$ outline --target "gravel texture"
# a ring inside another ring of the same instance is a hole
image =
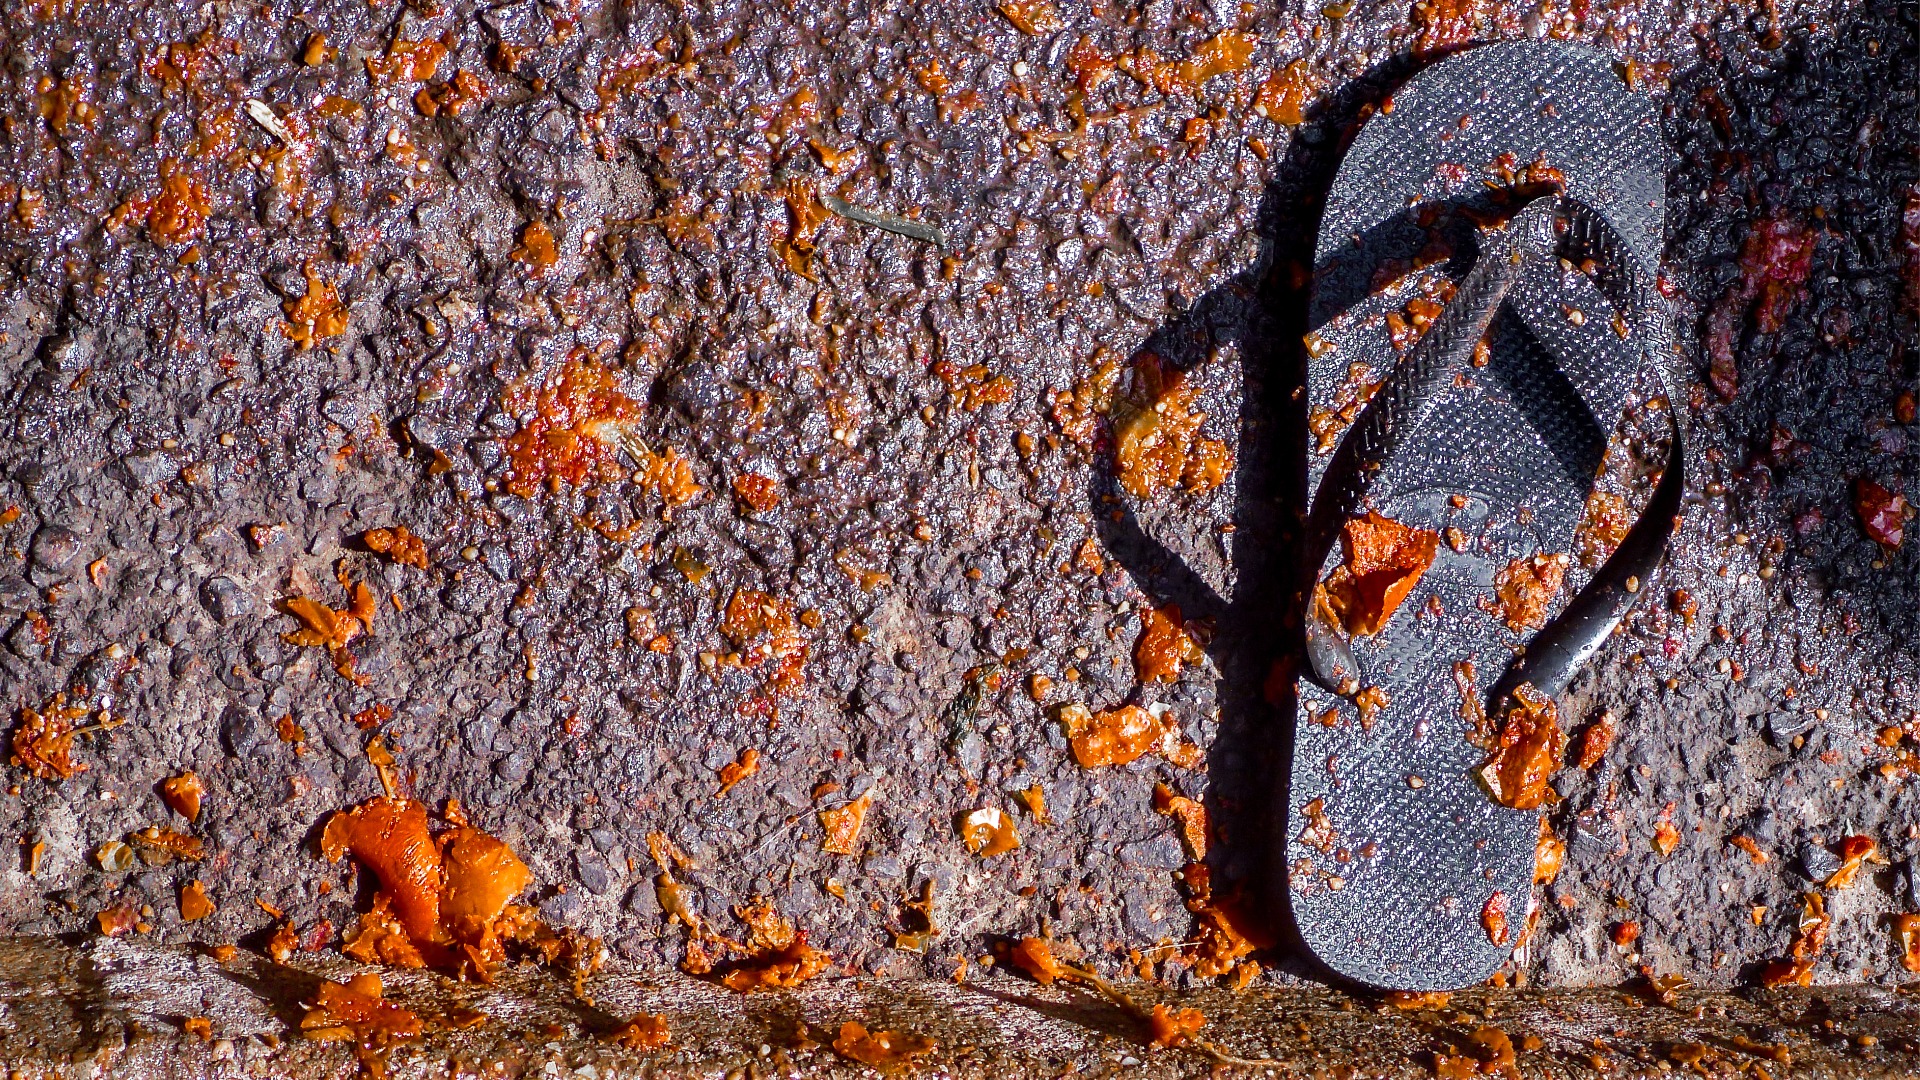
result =
[[[1616,984],[1640,965],[1727,987],[1786,950],[1808,877],[1844,833],[1871,835],[1893,862],[1834,895],[1819,982],[1905,979],[1884,915],[1918,909],[1899,863],[1920,854],[1920,803],[1874,734],[1920,709],[1917,544],[1886,552],[1861,529],[1856,480],[1912,490],[1920,449],[1898,395],[1915,387],[1915,240],[1900,224],[1917,179],[1913,9],[1886,4],[1431,4],[1061,6],[1056,28],[1028,34],[990,6],[621,2],[188,4],[7,0],[0,23],[0,509],[0,691],[14,722],[55,695],[126,722],[80,736],[66,780],[10,769],[0,828],[21,850],[0,863],[0,935],[89,935],[106,908],[140,911],[151,941],[261,941],[282,910],[313,947],[334,947],[370,887],[314,853],[326,813],[379,793],[358,713],[394,748],[403,788],[436,806],[453,797],[532,866],[542,915],[603,938],[618,963],[661,973],[681,959],[683,931],[661,917],[645,836],[662,832],[690,858],[688,901],[724,929],[732,906],[763,894],[851,973],[947,976],[998,936],[1051,932],[1114,974],[1126,954],[1186,938],[1177,829],[1151,805],[1155,780],[1208,805],[1216,894],[1238,892],[1275,927],[1265,980],[1311,975],[1286,949],[1282,903],[1264,891],[1289,716],[1262,692],[1286,657],[1304,412],[1295,391],[1314,209],[1352,119],[1430,52],[1469,39],[1556,32],[1610,48],[1664,105],[1676,153],[1669,281],[1698,384],[1689,403],[1696,483],[1671,567],[1566,708],[1578,723],[1611,709],[1621,736],[1593,774],[1567,773],[1552,817],[1571,852],[1518,966],[1538,985]],[[1114,482],[1105,440],[1085,452],[1057,426],[1050,397],[1147,348],[1185,369],[1235,466],[1221,488],[1136,498]],[[1048,707],[1166,704],[1205,762],[1081,769]],[[156,786],[185,769],[205,781],[204,860],[103,871],[96,849],[169,817]],[[1207,656],[1172,683],[1138,684],[1132,656],[1145,607],[1171,600],[1213,625]],[[290,597],[346,608],[351,581],[369,586],[378,614],[341,653],[288,643]],[[1756,292],[1738,258],[1761,224],[1812,240],[1805,281]],[[805,642],[794,680],[724,624],[742,590]],[[1012,814],[1023,846],[985,861],[961,845],[956,816],[984,806]],[[852,206],[937,224],[945,247],[870,227],[787,194],[811,186]],[[872,793],[859,857],[823,853],[817,812]],[[903,902],[933,881],[938,936],[921,955],[890,947]],[[1192,84],[1192,63],[1233,31],[1255,42],[1244,66]],[[424,542],[424,569],[367,550],[365,532],[403,525]],[[577,404],[586,450],[555,435],[540,463],[514,452]],[[608,374],[614,394],[541,400],[567,371]],[[1301,125],[1255,99],[1293,79],[1312,93]],[[176,894],[199,879],[219,911],[183,924]],[[395,41],[446,45],[424,82]],[[721,795],[719,771],[751,748],[760,768]],[[670,447],[700,495],[659,479]],[[1039,823],[1013,794],[1038,785],[1052,823]],[[1663,859],[1649,841],[1664,818],[1682,839]],[[1643,926],[1632,950],[1608,940],[1624,919]],[[1142,77],[1087,62],[1129,53]],[[1766,864],[1727,845],[1751,836]]]
[[[1920,1049],[1913,1036],[1916,1006],[1909,996],[1869,987],[1764,992],[1754,997],[1690,990],[1669,1006],[1620,990],[1473,991],[1439,1008],[1404,1010],[1322,988],[1208,989],[1139,999],[1204,1010],[1212,1019],[1206,1032],[1221,1053],[1260,1065],[1224,1068],[1195,1050],[1149,1048],[1143,1025],[1114,1004],[1091,994],[997,975],[962,986],[939,980],[831,979],[789,994],[740,996],[682,976],[596,979],[585,1005],[559,981],[517,971],[490,987],[452,984],[431,975],[388,973],[387,999],[418,1013],[428,1032],[373,1059],[395,1080],[449,1076],[874,1077],[876,1070],[847,1061],[830,1048],[843,1024],[914,1033],[937,1044],[915,1059],[913,1074],[972,1078],[1075,1075],[1167,1077],[1329,1075],[1432,1077],[1436,1055],[1456,1056],[1476,1032],[1498,1031],[1512,1044],[1514,1077],[1653,1077],[1698,1071],[1703,1076],[1786,1075],[1858,1078],[1912,1076]],[[134,942],[97,942],[81,951],[19,938],[0,944],[0,1001],[13,1025],[2,1057],[25,1077],[351,1077],[365,1075],[350,1046],[288,1037],[321,981],[348,975],[336,958],[275,965],[245,953],[223,964],[185,949]],[[650,1052],[623,1048],[606,1037],[637,1009],[664,1018],[675,1045]],[[208,1021],[206,1038],[179,1030],[187,1015]],[[490,1019],[456,1029],[447,1022],[466,1009]]]

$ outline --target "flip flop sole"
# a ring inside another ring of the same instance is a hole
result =
[[[1574,538],[1609,435],[1594,418],[1616,419],[1646,358],[1605,339],[1614,309],[1586,277],[1549,267],[1564,321],[1544,334],[1564,339],[1548,350],[1537,314],[1526,324],[1508,308],[1494,317],[1481,358],[1448,388],[1382,467],[1366,476],[1366,507],[1400,523],[1445,534],[1433,564],[1380,632],[1351,642],[1363,685],[1379,689],[1387,703],[1365,722],[1351,703],[1302,678],[1288,800],[1288,901],[1305,945],[1333,972],[1368,985],[1410,990],[1453,989],[1486,979],[1508,958],[1528,923],[1539,815],[1498,806],[1473,778],[1487,751],[1472,739],[1475,713],[1532,631],[1514,632],[1495,600],[1496,574],[1539,556],[1568,556],[1553,610],[1563,607],[1584,579]],[[1309,373],[1309,482],[1317,498],[1344,425],[1358,413],[1359,388],[1385,377],[1425,311],[1435,311],[1472,258],[1475,218],[1499,212],[1487,180],[1539,165],[1558,170],[1568,195],[1595,210],[1621,238],[1643,281],[1656,274],[1663,234],[1665,160],[1652,104],[1628,92],[1602,54],[1556,42],[1516,42],[1478,47],[1441,61],[1415,77],[1358,133],[1332,185],[1317,244]],[[1568,374],[1553,357],[1585,346],[1600,360]],[[1322,573],[1341,560],[1336,544]]]

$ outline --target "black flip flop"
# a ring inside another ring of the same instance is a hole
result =
[[[1358,131],[1329,193],[1318,238],[1308,351],[1310,550],[1316,558],[1288,798],[1288,897],[1302,940],[1330,970],[1359,982],[1390,989],[1447,990],[1488,979],[1512,953],[1528,925],[1544,788],[1563,751],[1553,702],[1625,615],[1666,549],[1683,484],[1679,428],[1674,426],[1663,474],[1632,528],[1601,537],[1612,554],[1592,569],[1574,551],[1604,453],[1635,388],[1670,393],[1671,331],[1654,287],[1662,248],[1666,160],[1652,103],[1630,92],[1601,53],[1560,42],[1516,42],[1475,47],[1438,62],[1409,81]]]

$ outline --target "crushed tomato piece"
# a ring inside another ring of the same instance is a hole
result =
[[[1781,215],[1753,223],[1744,242],[1739,260],[1742,301],[1759,301],[1753,312],[1756,328],[1765,333],[1777,332],[1784,327],[1786,315],[1802,295],[1802,287],[1809,276],[1817,234],[1789,216]]]
[[[1304,60],[1294,60],[1283,69],[1276,71],[1261,86],[1256,95],[1254,106],[1256,113],[1284,126],[1296,127],[1304,122],[1304,110],[1315,90],[1310,65]]]
[[[1439,535],[1434,531],[1407,526],[1369,510],[1365,517],[1351,519],[1344,524],[1341,538],[1345,562],[1335,568],[1316,590],[1315,605],[1324,604],[1351,636],[1367,636],[1380,631],[1434,561]]]
[[[1056,980],[1069,977],[1071,972],[1054,957],[1050,941],[1044,938],[1028,936],[1021,939],[1009,948],[1006,958],[1016,967],[1025,972],[1042,985],[1052,985]]]
[[[1188,1008],[1173,1012],[1163,1003],[1156,1003],[1148,1019],[1151,1031],[1151,1045],[1157,1047],[1178,1047],[1188,1045],[1207,1022],[1206,1017],[1198,1009]]]
[[[1564,867],[1567,851],[1567,844],[1555,834],[1547,818],[1544,814],[1540,820],[1540,830],[1536,843],[1534,880],[1536,884],[1549,885],[1555,880]]]
[[[417,1038],[424,1030],[420,1017],[412,1010],[383,1001],[383,985],[377,974],[360,974],[343,983],[323,981],[314,1002],[308,1006],[299,1026],[303,1037],[316,1041],[351,1041],[380,1047]]]
[[[212,914],[217,910],[216,905],[208,898],[200,881],[192,880],[181,886],[179,891],[178,902],[179,911],[182,921],[196,921]]]
[[[776,692],[787,692],[798,689],[801,683],[801,672],[810,649],[796,624],[793,602],[757,590],[737,589],[726,606],[720,628],[721,632],[735,648],[734,658],[744,667],[752,668],[769,663],[768,686]]]
[[[1054,5],[1048,0],[1003,0],[997,6],[997,10],[1025,35],[1038,35],[1052,33],[1065,25]]]
[[[192,822],[197,822],[205,789],[204,782],[193,772],[185,771],[162,782],[160,791],[163,802],[171,809]]]
[[[1452,1047],[1449,1053],[1434,1052],[1435,1073],[1442,1080],[1472,1080],[1477,1077],[1491,1075],[1516,1076],[1516,1052],[1510,1036],[1495,1027],[1483,1026],[1472,1031],[1466,1038],[1464,1045]]]
[[[1446,1007],[1452,996],[1451,992],[1441,991],[1390,991],[1385,996],[1386,1003],[1393,1007],[1404,1011],[1423,1010],[1436,1010]]]
[[[72,743],[76,733],[74,721],[85,716],[87,710],[82,707],[66,706],[65,694],[56,694],[49,704],[37,711],[30,707],[21,707],[21,722],[13,733],[11,762],[42,780],[64,780],[87,770],[87,765],[74,763],[71,758]]]
[[[1746,853],[1754,864],[1764,864],[1770,861],[1770,857],[1752,837],[1738,834],[1730,838],[1729,843],[1733,846]]]
[[[998,807],[985,807],[961,814],[958,824],[958,830],[965,845],[970,852],[983,858],[991,858],[1017,849],[1022,845],[1012,818]]]
[[[367,531],[361,539],[370,550],[388,556],[395,564],[410,565],[425,571],[428,567],[428,556],[424,542],[404,525],[391,528],[379,528]]]
[[[1190,492],[1203,492],[1221,486],[1233,464],[1232,453],[1225,443],[1198,435],[1206,414],[1195,410],[1197,395],[1182,372],[1154,353],[1144,352],[1135,360],[1133,393],[1113,399],[1109,411],[1115,435],[1115,460],[1119,481],[1132,496],[1144,499],[1179,485]]]
[[[579,486],[591,480],[614,481],[625,475],[614,453],[638,419],[644,407],[622,391],[619,376],[611,369],[589,358],[583,350],[575,350],[558,371],[536,382],[516,382],[503,396],[503,409],[521,421],[520,429],[506,440],[506,486],[512,494],[531,498],[543,484]]]
[[[141,851],[142,859],[150,865],[164,865],[176,858],[197,861],[204,857],[204,844],[199,838],[170,829],[153,826],[148,827],[132,834],[130,838]]]
[[[1167,62],[1151,51],[1143,48],[1120,58],[1118,66],[1130,75],[1164,94],[1191,94],[1207,81],[1218,75],[1236,74],[1247,66],[1258,39],[1250,34],[1234,31],[1223,31],[1197,45],[1189,59]]]
[[[557,262],[558,256],[554,235],[549,227],[540,221],[531,221],[523,227],[518,245],[509,253],[509,257],[525,265],[534,276],[542,275]]]
[[[1340,438],[1352,425],[1384,381],[1372,379],[1373,369],[1363,361],[1349,364],[1346,378],[1336,390],[1330,405],[1315,405],[1309,411],[1307,420],[1309,429],[1314,438],[1316,453],[1325,454],[1334,451]],[[1313,335],[1308,335],[1311,339],[1324,341]],[[1309,342],[1310,351],[1315,347]]]
[[[926,1037],[890,1030],[870,1031],[857,1021],[846,1021],[831,1044],[836,1053],[849,1060],[876,1068],[885,1073],[892,1073],[911,1066],[915,1059],[929,1054],[937,1049],[937,1042]]]
[[[414,41],[395,39],[384,56],[367,56],[364,62],[370,82],[376,87],[386,87],[401,82],[429,81],[435,76],[440,60],[446,55],[447,47],[437,40]]]
[[[607,1036],[608,1041],[628,1049],[658,1049],[666,1046],[670,1041],[670,1034],[666,1018],[659,1015],[642,1013],[634,1016],[621,1027]]]
[[[1597,486],[1589,494],[1581,520],[1576,529],[1576,543],[1583,567],[1596,568],[1603,564],[1624,539],[1633,522],[1630,507],[1622,496]]]
[[[1482,600],[1482,607],[1503,620],[1511,632],[1519,633],[1527,629],[1540,629],[1546,625],[1548,608],[1560,590],[1569,558],[1564,554],[1544,554],[1514,560],[1495,574],[1495,596],[1491,602]]]
[[[779,482],[766,476],[755,473],[745,473],[732,480],[731,487],[735,498],[744,509],[756,513],[765,513],[779,506],[781,489]]]
[[[1504,891],[1495,890],[1483,905],[1480,920],[1490,942],[1495,945],[1505,945],[1509,942],[1508,899]]]
[[[1663,858],[1671,854],[1679,845],[1681,837],[1677,828],[1669,820],[1662,820],[1656,823],[1651,843],[1655,852]]]
[[[1118,362],[1102,350],[1097,356],[1100,361],[1095,370],[1067,391],[1049,391],[1050,415],[1062,432],[1085,453],[1092,454],[1102,433],[1101,419],[1112,407],[1115,386],[1121,373]]]
[[[1191,768],[1199,763],[1202,755],[1198,747],[1185,741],[1177,722],[1169,710],[1157,715],[1138,705],[1128,705],[1094,714],[1083,705],[1069,704],[1058,709],[1056,715],[1067,733],[1074,758],[1084,768],[1125,765],[1156,749],[1172,764],[1182,768]]]
[[[1204,659],[1204,652],[1186,629],[1180,608],[1176,603],[1161,607],[1146,607],[1142,614],[1143,627],[1134,649],[1136,676],[1140,682],[1178,682],[1183,663],[1197,663]]]
[[[1869,479],[1862,478],[1856,482],[1855,508],[1864,529],[1870,538],[1888,550],[1897,550],[1903,543],[1907,501],[1903,493],[1895,492]]]
[[[138,912],[131,904],[123,902],[98,912],[96,918],[101,933],[106,937],[113,938],[123,937],[135,930],[140,922]]]
[[[1153,792],[1153,806],[1156,812],[1173,819],[1178,825],[1183,845],[1190,862],[1204,861],[1208,848],[1209,822],[1207,812],[1202,804],[1190,798],[1176,794],[1172,788],[1162,782],[1156,782]]]
[[[1206,864],[1194,862],[1181,870],[1181,881],[1187,893],[1184,906],[1195,916],[1195,925],[1186,943],[1186,954],[1191,961],[1194,975],[1214,979],[1253,962],[1244,959],[1257,948],[1272,945],[1271,935],[1259,932],[1250,912],[1237,891],[1218,900],[1213,894],[1210,871]]]
[[[370,680],[355,672],[355,659],[348,646],[364,632],[371,630],[377,608],[372,592],[364,582],[356,582],[349,591],[349,606],[343,612],[306,596],[293,596],[283,602],[283,609],[301,623],[300,628],[281,636],[283,641],[301,647],[320,647],[328,651],[336,673],[358,685],[367,685]]]
[[[805,932],[797,932],[791,941],[782,947],[759,950],[726,970],[720,978],[721,984],[737,992],[744,993],[759,989],[788,988],[799,985],[826,970],[832,962],[828,954],[807,946]]]
[[[1459,710],[1460,718],[1468,723],[1467,738],[1475,745],[1484,747],[1492,744],[1493,732],[1477,683],[1477,668],[1471,659],[1454,662],[1452,669],[1452,676],[1455,687],[1461,699]]]
[[[1895,914],[1891,921],[1901,949],[1901,960],[1903,968],[1910,972],[1920,972],[1920,914]]]
[[[1560,763],[1565,738],[1558,724],[1556,704],[1527,682],[1516,687],[1508,703],[1502,725],[1489,756],[1477,773],[1491,795],[1501,805],[1516,809],[1536,809],[1544,801],[1547,785]]]
[[[1611,710],[1603,710],[1599,717],[1582,733],[1576,760],[1577,767],[1589,771],[1601,762],[1617,734],[1617,723]]]
[[[424,804],[413,800],[381,797],[331,815],[321,836],[321,851],[331,862],[348,852],[380,881],[374,905],[347,937],[350,954],[404,965],[470,969],[483,976],[506,957],[502,937],[522,938],[530,930],[507,919],[509,901],[531,884],[531,872],[503,841],[468,826],[449,828],[436,837],[429,834]]]
[[[720,768],[721,785],[716,795],[724,795],[739,783],[758,772],[760,759],[759,751],[752,748],[745,748],[740,753],[737,760]]]
[[[310,261],[304,266],[305,292],[299,298],[285,301],[282,305],[286,320],[282,328],[284,334],[301,350],[312,350],[322,339],[337,336],[345,332],[348,325],[348,311],[341,303],[335,286],[318,275]]]
[[[874,792],[870,791],[840,807],[822,811],[818,814],[826,834],[823,838],[823,851],[836,854],[852,856],[860,854],[862,849],[859,840],[866,814],[874,798]]]
[[[1869,863],[1882,863],[1886,861],[1879,853],[1877,843],[1872,837],[1857,834],[1844,837],[1840,845],[1841,865],[1822,883],[1822,887],[1832,891],[1844,890],[1856,884],[1862,865]]]
[[[1787,958],[1769,962],[1762,970],[1760,978],[1763,986],[1772,987],[1787,985],[1811,986],[1815,961],[1824,944],[1831,925],[1822,894],[1808,891],[1804,896],[1802,911]]]

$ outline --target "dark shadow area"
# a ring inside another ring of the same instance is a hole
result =
[[[1920,657],[1920,545],[1877,543],[1864,526],[1862,480],[1912,499],[1920,495],[1920,436],[1912,406],[1920,364],[1920,248],[1920,6],[1871,4],[1853,21],[1814,41],[1791,40],[1776,52],[1730,34],[1709,41],[1715,61],[1675,80],[1667,136],[1681,158],[1673,178],[1669,260],[1686,269],[1680,284],[1704,317],[1690,345],[1705,379],[1702,415],[1723,429],[1734,516],[1774,533],[1795,586],[1832,603],[1838,637],[1883,655],[1890,646]]]
[[[982,997],[1008,1005],[1012,1005],[1106,1036],[1134,1042],[1143,1042],[1142,1024],[1118,1005],[1090,990],[1079,987],[1068,987],[1073,999],[1066,1002],[1054,1002],[1025,993],[1017,993],[977,984],[969,984],[969,988]]]

